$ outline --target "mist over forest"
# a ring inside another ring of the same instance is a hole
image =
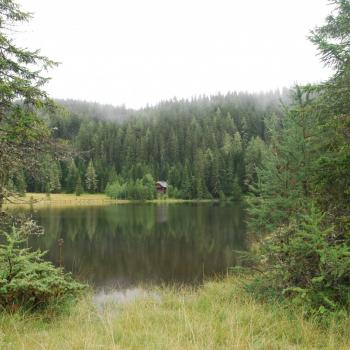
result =
[[[61,2],[33,1],[42,17],[38,24],[41,45],[32,51],[16,29],[24,29],[33,16],[16,0],[0,0],[0,348],[12,349],[84,349],[350,349],[350,0],[328,0],[329,15],[316,27],[310,18],[324,11],[318,0],[304,2],[302,10],[295,1],[229,1],[173,4],[162,0],[139,2],[136,13],[133,2],[109,1],[97,4],[76,0],[63,7]],[[192,96],[188,91],[205,91],[209,94],[186,99],[174,98],[137,109],[69,99],[54,99],[50,96],[80,97],[100,101],[126,101],[134,106],[166,96]],[[210,95],[210,91],[228,91],[233,86],[290,86],[292,80],[301,82],[293,87],[261,93],[233,92]],[[40,51],[49,43],[64,59],[66,67],[51,79],[59,82],[49,88],[49,71],[60,64]],[[317,72],[306,44],[306,35],[330,75]],[[309,33],[302,27],[308,23]]]
[[[77,153],[74,160],[64,162],[46,158],[43,162],[44,176],[37,181],[28,174],[14,174],[13,180],[14,186],[22,187],[22,191],[37,192],[75,192],[78,183],[82,191],[97,192],[104,192],[108,184],[117,181],[121,184],[140,181],[147,175],[151,175],[151,182],[161,180],[169,182],[169,196],[188,199],[199,198],[224,198],[239,197],[255,179],[255,167],[259,165],[265,142],[269,139],[267,125],[272,117],[281,118],[284,106],[289,103],[290,93],[288,89],[264,93],[229,93],[225,95],[202,96],[188,100],[176,98],[137,110],[76,100],[55,100],[64,109],[59,109],[53,114],[42,114],[56,138],[65,140],[73,146]]]

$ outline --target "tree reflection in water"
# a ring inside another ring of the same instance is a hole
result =
[[[32,214],[45,228],[45,235],[32,241],[32,245],[48,251],[47,258],[59,265],[59,247],[57,243],[59,239],[64,239],[63,256],[63,263],[67,271],[72,271],[74,275],[99,287],[116,287],[123,288],[139,284],[160,283],[199,283],[205,277],[226,273],[227,267],[235,265],[236,258],[233,250],[245,249],[244,212],[240,205],[220,205],[211,203],[189,204],[131,204],[68,208],[56,208],[52,207],[39,209]]]

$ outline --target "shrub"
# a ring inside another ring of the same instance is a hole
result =
[[[261,295],[284,296],[290,298],[294,302],[308,308],[309,312],[321,314],[347,309],[350,301],[350,238],[348,234],[342,237],[337,236],[333,226],[327,225],[324,214],[317,210],[315,206],[311,206],[307,213],[302,214],[300,220],[292,220],[290,224],[279,229],[261,244],[261,257],[260,261],[264,274],[254,279],[249,287]]]
[[[149,174],[146,174],[142,179],[138,179],[135,181],[124,182],[124,183],[117,181],[108,184],[105,191],[106,195],[114,199],[120,199],[143,200],[151,200],[156,197],[155,186],[153,177]]]
[[[126,185],[124,184],[121,185],[117,180],[116,182],[110,183],[107,184],[105,192],[108,197],[115,199],[126,199],[127,197],[126,189]]]
[[[171,185],[168,185],[167,193],[170,198],[174,198],[178,199],[183,197],[181,197],[181,192],[178,188]]]
[[[28,237],[28,229],[24,224],[17,229],[14,225],[9,232],[4,231],[0,231],[1,235],[4,239],[4,243],[0,245],[0,306],[6,309],[11,310],[21,307],[29,308],[33,309],[44,308],[54,303],[56,304],[78,296],[86,287],[85,285],[75,282],[69,274],[65,274],[61,268],[57,268],[51,263],[43,260],[44,253],[38,250],[34,251],[29,248],[24,247]]]

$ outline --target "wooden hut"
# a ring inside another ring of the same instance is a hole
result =
[[[167,190],[167,188],[168,186],[166,181],[157,181],[156,184],[155,183],[157,193],[160,193],[165,194]]]

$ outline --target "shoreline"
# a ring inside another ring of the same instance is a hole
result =
[[[22,197],[16,198],[17,203],[10,203],[9,201],[5,201],[3,208],[31,207],[58,206],[80,206],[97,205],[120,204],[143,203],[165,204],[188,203],[216,203],[220,201],[211,199],[190,199],[192,200],[169,198],[164,199],[142,200],[132,200],[112,199],[103,193],[93,194],[83,194],[79,196],[72,194],[55,193],[48,196],[44,193],[27,193]]]

